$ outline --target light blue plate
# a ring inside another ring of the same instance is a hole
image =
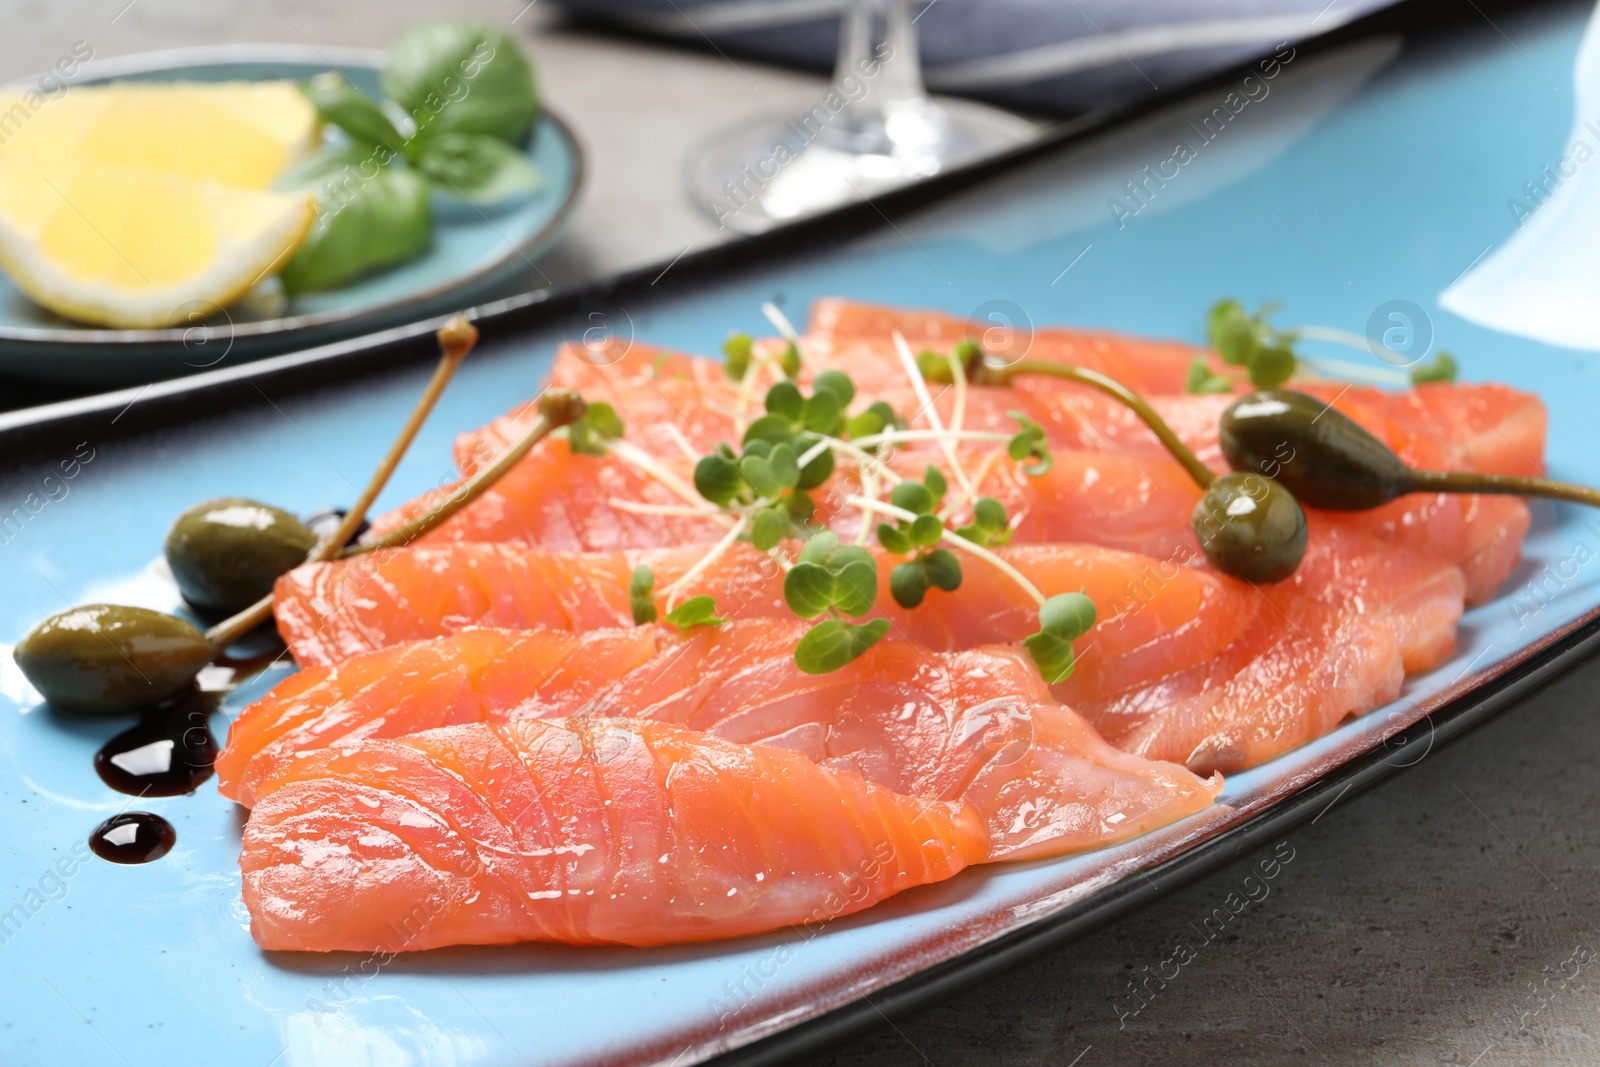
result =
[[[164,1064],[180,1057],[250,1067],[689,1063],[776,1034],[908,978],[980,953],[1070,909],[1144,885],[1130,873],[1216,831],[1202,819],[1104,851],[1046,862],[975,869],[804,937],[781,935],[655,951],[537,947],[437,951],[378,966],[360,957],[264,954],[251,943],[238,888],[239,813],[208,785],[193,797],[140,802],[175,823],[179,845],[166,859],[137,868],[91,861],[53,872],[97,823],[128,802],[99,783],[90,754],[122,724],[83,721],[44,709],[4,658],[0,686],[0,1056],[7,1065]],[[1540,393],[1551,408],[1550,465],[1554,475],[1600,485],[1600,453],[1593,440],[1600,382],[1594,357],[1484,331],[1435,309],[1435,295],[1514,226],[1504,202],[1561,153],[1570,116],[1570,70],[1582,25],[1571,14],[1500,19],[1515,48],[1487,26],[1453,42],[1400,51],[1391,39],[1298,56],[1230,126],[1120,228],[1106,202],[1171,151],[1173,129],[1212,114],[1222,89],[1023,169],[842,249],[779,268],[755,266],[716,288],[665,298],[643,285],[602,323],[650,341],[708,351],[731,329],[763,330],[758,303],[775,298],[797,317],[822,294],[1030,317],[1199,340],[1204,309],[1221,295],[1284,300],[1283,321],[1362,329],[1375,307],[1403,298],[1430,310],[1437,338],[1455,351],[1469,379],[1496,379]],[[107,599],[171,607],[171,586],[149,569],[170,518],[202,497],[246,493],[302,511],[351,499],[413,403],[426,369],[413,363],[348,385],[296,390],[278,378],[198,389],[175,424],[151,417],[130,437],[122,397],[50,427],[0,435],[12,467],[0,482],[0,516],[53,484],[55,495],[4,533],[0,638],[15,642],[35,620],[72,602]],[[1600,608],[1600,524],[1580,508],[1539,504],[1523,563],[1499,599],[1467,614],[1456,653],[1436,671],[1409,680],[1400,700],[1270,764],[1232,778],[1213,818],[1230,825],[1271,807],[1450,700],[1478,690]],[[452,433],[485,421],[538,388],[557,340],[594,327],[589,307],[538,333],[486,323],[486,349],[469,359],[385,496],[390,505],[449,478]],[[57,476],[82,439],[95,455],[68,484]],[[1554,574],[1530,612],[1523,585],[1548,565]],[[285,673],[278,670],[227,701],[229,715]],[[1392,752],[1397,764],[1427,756],[1421,742]]]
[[[541,189],[503,205],[479,209],[452,198],[435,194],[433,244],[423,256],[334,290],[291,297],[281,314],[261,318],[241,303],[190,327],[146,330],[111,330],[75,324],[37,306],[0,274],[0,374],[91,388],[107,388],[173,377],[350,336],[476,304],[503,293],[507,280],[530,266],[560,235],[577,201],[584,178],[584,159],[575,137],[562,121],[545,109],[528,143],[525,154],[545,179]],[[383,53],[351,49],[253,45],[184,49],[88,63],[76,85],[117,80],[153,81],[300,80],[337,68],[357,87],[377,97]]]

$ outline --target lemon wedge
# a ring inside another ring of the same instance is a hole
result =
[[[21,98],[0,97],[0,265],[31,299],[67,318],[117,328],[161,327],[201,320],[240,297],[287,262],[301,244],[315,216],[313,195],[272,191],[266,187],[283,168],[315,144],[318,129],[314,110],[291,83],[175,83],[73,88],[31,111]]]
[[[170,83],[122,83],[71,88],[30,108],[26,95],[0,95],[0,161],[23,156],[47,169],[76,162],[95,162],[156,169],[253,188],[265,188],[291,162],[317,144],[319,125],[312,105],[292,82]]]

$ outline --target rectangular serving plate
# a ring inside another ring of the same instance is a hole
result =
[[[141,801],[178,827],[178,847],[160,862],[130,869],[73,858],[91,827],[129,802],[101,785],[89,762],[95,747],[122,727],[42,708],[5,656],[0,661],[0,802],[8,820],[0,842],[0,959],[9,1063],[157,1063],[184,1046],[224,1063],[620,1064],[775,1061],[840,1037],[1085,931],[1395,772],[1594,650],[1600,630],[1600,522],[1576,508],[1538,504],[1523,563],[1498,600],[1467,613],[1455,655],[1434,672],[1409,679],[1400,699],[1260,768],[1232,777],[1214,810],[1116,847],[1049,861],[984,867],[821,927],[709,945],[645,950],[530,946],[444,950],[394,959],[261,953],[249,939],[236,866],[241,814],[207,785],[194,797]],[[1584,12],[1569,7],[1516,16],[1490,9],[1500,29],[1440,24],[1415,3],[1298,50],[1258,100],[1120,226],[1107,203],[1233,91],[1241,70],[1180,101],[1146,109],[1021,158],[745,243],[555,300],[513,301],[482,310],[484,337],[395,478],[388,503],[450,479],[449,440],[538,390],[559,339],[606,334],[706,352],[730,329],[762,330],[758,302],[772,298],[798,317],[818,295],[835,294],[1041,324],[1067,322],[1197,340],[1204,309],[1220,295],[1285,300],[1283,320],[1361,328],[1373,308],[1395,298],[1433,309],[1435,295],[1512,225],[1502,203],[1562,148],[1571,104],[1543,78],[1568,81]],[[172,587],[153,566],[166,525],[181,508],[211,495],[246,494],[302,511],[351,499],[409,408],[431,363],[427,323],[371,338],[172,383],[0,418],[0,529],[8,595],[0,606],[0,637],[14,642],[38,617],[88,599],[176,607]],[[1472,377],[1539,391],[1551,408],[1550,466],[1556,476],[1600,484],[1600,458],[1585,440],[1600,389],[1590,358],[1481,330],[1439,311],[1432,325]],[[278,668],[227,698],[229,716],[286,674]]]

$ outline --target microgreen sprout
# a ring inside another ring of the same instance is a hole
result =
[[[607,451],[606,442],[621,438],[625,431],[624,423],[611,404],[603,402],[596,402],[588,405],[585,414],[568,428],[569,446],[572,452],[593,455],[604,455]]]
[[[644,625],[655,622],[658,616],[652,595],[654,584],[653,570],[647,565],[640,564],[632,573],[629,584],[629,595],[632,614],[635,625]]]
[[[1053,461],[1048,446],[1047,436],[1044,429],[1020,411],[1012,410],[1007,414],[1019,423],[1020,429],[1010,440],[1007,447],[1008,453],[1013,460],[1023,464],[1022,469],[1028,476],[1039,477],[1050,471]]]
[[[802,550],[784,580],[784,601],[794,614],[805,619],[827,616],[806,632],[795,650],[796,663],[805,672],[815,674],[829,673],[853,661],[884,636],[890,626],[887,619],[879,618],[863,623],[850,622],[845,616],[860,617],[872,609],[878,590],[877,564],[870,551],[855,545],[841,545],[833,532],[822,532],[811,539]]]
[[[1227,377],[1213,373],[1204,355],[1196,355],[1189,366],[1186,382],[1186,392],[1192,395],[1221,394],[1232,393],[1234,383]]]
[[[742,381],[750,370],[753,347],[753,341],[750,335],[736,332],[729,335],[723,346],[723,350],[726,358],[725,369],[728,377],[734,381]]]
[[[1433,360],[1416,365],[1411,369],[1410,376],[1413,386],[1431,382],[1455,382],[1459,369],[1455,359],[1449,352],[1441,349]]]
[[[1252,383],[1259,388],[1270,388],[1281,384],[1292,376],[1296,368],[1297,358],[1293,346],[1299,338],[1298,332],[1277,330],[1267,320],[1280,306],[1274,303],[1263,304],[1251,315],[1237,299],[1228,298],[1213,304],[1208,316],[1208,338],[1225,363],[1245,368]]]
[[[1040,669],[1045,681],[1053,685],[1071,675],[1075,662],[1072,641],[1086,634],[1096,622],[1096,610],[1094,604],[1083,592],[1056,595],[1049,598],[1039,608],[1040,630],[1021,642]]]
[[[1009,519],[1004,507],[998,500],[988,497],[980,497],[974,503],[974,514],[972,522],[955,530],[957,535],[980,546],[995,547],[1008,543],[1012,535]]]
[[[665,621],[681,629],[687,629],[702,625],[719,625],[727,621],[725,617],[717,616],[714,598],[709,595],[698,595],[685,601],[667,614]]]
[[[936,468],[928,466],[923,481],[905,480],[894,486],[890,494],[890,504],[914,515],[911,520],[898,519],[893,523],[879,523],[876,531],[879,542],[887,551],[901,555],[911,554],[913,558],[894,567],[890,574],[889,588],[894,600],[905,608],[915,608],[922,603],[930,586],[948,592],[954,592],[961,585],[962,575],[959,560],[947,549],[938,547],[945,534],[944,523],[936,514],[947,490],[946,480]]]

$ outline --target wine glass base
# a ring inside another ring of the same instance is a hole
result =
[[[766,115],[710,137],[691,151],[686,169],[687,191],[696,204],[721,226],[746,234],[760,233],[780,224],[848,204],[1017,148],[1038,138],[1043,127],[1005,112],[965,101],[923,101],[882,113],[859,115],[846,110],[829,117],[820,107],[805,115]]]

